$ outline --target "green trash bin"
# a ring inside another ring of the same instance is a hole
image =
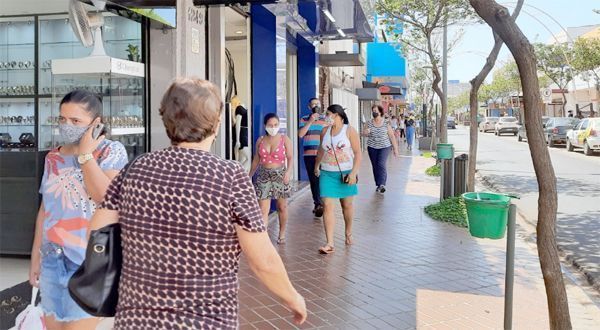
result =
[[[462,195],[466,205],[469,230],[471,235],[480,238],[500,239],[504,237],[506,231],[509,208],[511,197],[504,194],[468,192]]]
[[[445,144],[439,143],[436,148],[437,156],[438,159],[446,159],[450,160],[454,158],[454,149],[453,144]]]

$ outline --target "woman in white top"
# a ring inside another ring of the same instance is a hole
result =
[[[335,226],[334,201],[339,198],[342,207],[345,224],[346,245],[352,245],[353,197],[358,194],[357,179],[361,158],[360,138],[357,131],[349,125],[348,118],[342,105],[333,104],[327,110],[327,116],[331,125],[323,129],[321,136],[321,142],[318,152],[314,171],[320,182],[320,192],[324,208],[324,227],[327,240],[327,244],[318,250],[323,254],[329,254],[334,252],[334,230]]]

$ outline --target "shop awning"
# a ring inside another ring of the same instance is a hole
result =
[[[338,52],[334,54],[319,54],[319,65],[327,67],[341,67],[360,66],[364,66],[364,57],[359,53]]]
[[[379,101],[381,98],[381,94],[378,88],[357,88],[355,93],[361,101]]]
[[[402,90],[401,88],[386,85],[382,85],[377,83],[367,82],[369,81],[363,81],[363,84],[362,82],[364,88],[376,88],[380,91],[381,95],[403,95]]]

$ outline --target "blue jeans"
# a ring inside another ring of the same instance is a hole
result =
[[[57,321],[62,322],[70,322],[92,317],[93,316],[85,312],[71,297],[67,288],[68,282],[72,275],[80,266],[74,263],[65,256],[61,247],[52,243],[46,243],[42,245],[41,252],[42,259],[39,286],[41,297],[41,307],[45,314],[54,316]]]
[[[309,179],[312,196],[315,207],[322,205],[321,199],[320,192],[320,186],[319,188],[320,183],[319,178],[315,176],[314,172],[316,161],[316,156],[304,156],[304,161],[306,169]]]
[[[412,126],[407,126],[406,130],[406,134],[407,142],[408,146],[412,146],[413,144],[414,139],[415,135],[415,128]]]
[[[371,162],[376,185],[378,187],[386,184],[387,180],[387,160],[389,156],[392,147],[390,147],[379,149],[368,147],[368,152]]]

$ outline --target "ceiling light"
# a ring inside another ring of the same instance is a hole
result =
[[[237,34],[242,34],[245,32],[242,30],[238,30],[234,32]]]
[[[322,11],[329,20],[333,23],[337,22],[336,21],[332,14],[327,9],[323,9]]]
[[[340,36],[345,38],[346,36],[345,32],[341,29],[339,28],[338,27],[337,31]]]

